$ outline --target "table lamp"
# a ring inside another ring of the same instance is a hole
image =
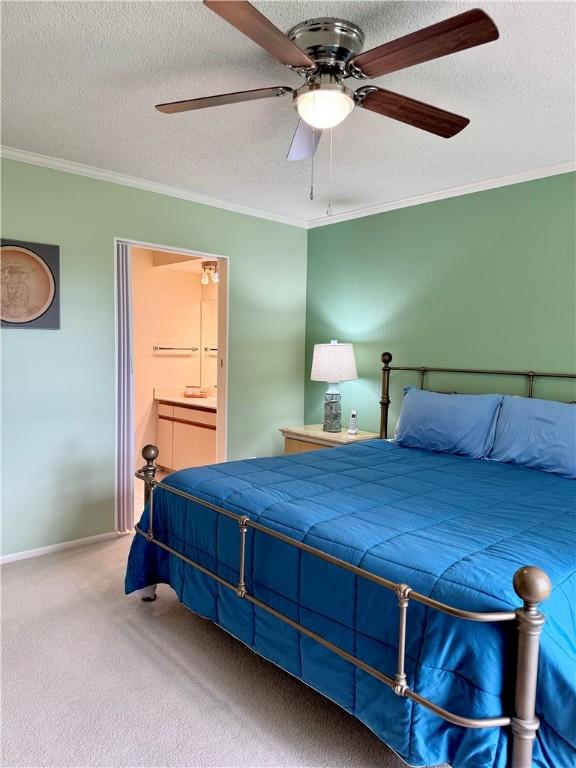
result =
[[[351,343],[338,343],[335,339],[328,344],[314,344],[314,349],[311,374],[311,380],[328,382],[328,388],[325,395],[323,432],[341,432],[341,396],[337,387],[338,382],[353,380],[358,378],[353,347]]]

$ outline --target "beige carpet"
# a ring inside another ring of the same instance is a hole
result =
[[[2,767],[17,767],[159,766],[236,768],[261,767],[399,768],[405,765],[360,723],[327,700],[256,655],[209,622],[201,620],[179,604],[170,588],[160,587],[158,600],[151,605],[123,595],[124,566],[131,537],[6,565],[2,569]]]

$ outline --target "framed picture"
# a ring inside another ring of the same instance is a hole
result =
[[[1,293],[0,316],[2,327],[13,328],[60,329],[60,297],[59,246],[20,241],[2,238],[0,242],[0,275]]]

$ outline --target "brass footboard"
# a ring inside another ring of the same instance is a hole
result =
[[[542,570],[533,566],[525,566],[516,571],[513,582],[515,591],[523,601],[523,605],[514,611],[482,612],[467,611],[448,605],[415,591],[408,584],[398,584],[264,526],[246,516],[234,513],[155,480],[157,448],[149,444],[141,451],[146,463],[135,475],[145,483],[145,498],[149,506],[149,525],[146,531],[135,525],[136,533],[234,592],[240,599],[244,599],[272,615],[390,687],[396,695],[415,701],[449,722],[465,728],[481,728],[510,727],[512,734],[511,768],[531,768],[533,744],[539,724],[535,711],[540,636],[545,619],[538,609],[539,604],[549,596],[551,587],[549,576]],[[396,673],[392,676],[386,675],[250,594],[246,589],[245,574],[246,541],[249,529],[263,533],[395,592],[399,608],[398,652]],[[433,609],[463,620],[482,622],[498,622],[517,621],[518,647],[516,669],[515,712],[513,716],[501,715],[481,719],[465,717],[442,708],[408,687],[404,670],[408,608],[411,600],[421,603]],[[208,508],[237,522],[239,533],[239,573],[237,583],[232,583],[156,538],[154,534],[154,492],[157,487]]]

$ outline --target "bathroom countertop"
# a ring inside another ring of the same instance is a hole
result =
[[[215,397],[198,398],[173,395],[165,395],[161,396],[155,395],[155,400],[164,402],[180,406],[186,406],[200,409],[217,410],[217,398]]]

